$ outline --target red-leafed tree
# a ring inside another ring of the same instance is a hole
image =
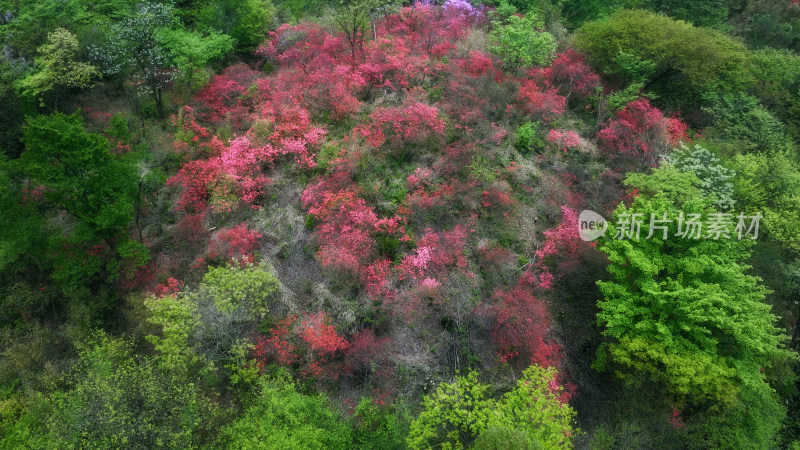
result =
[[[568,100],[573,94],[579,98],[586,98],[593,94],[596,88],[600,86],[600,78],[585,62],[584,56],[571,49],[569,49],[564,52],[557,55],[550,66],[543,70],[543,74],[545,78],[551,85],[559,88],[559,92]]]
[[[390,338],[377,338],[373,330],[367,328],[358,332],[351,340],[344,353],[344,358],[342,368],[344,373],[353,378],[366,381],[374,376],[385,378],[391,374],[392,368],[388,346],[391,340]]]
[[[440,101],[441,106],[455,122],[462,125],[471,126],[485,125],[487,118],[494,117],[501,117],[504,113],[506,107],[513,99],[516,94],[516,84],[507,81],[509,77],[504,76],[497,63],[488,55],[479,51],[470,51],[467,58],[455,60],[448,63],[444,71],[445,95]]]
[[[521,284],[509,290],[497,292],[494,297],[495,303],[490,310],[496,314],[495,323],[491,335],[501,361],[524,367],[534,363],[547,367],[560,365],[560,350],[557,344],[551,342],[548,338],[551,326],[551,318],[547,304],[534,296],[528,287]]]
[[[554,129],[549,131],[546,140],[555,144],[565,153],[570,149],[579,147],[582,142],[579,136],[576,132],[569,130],[562,130]]]
[[[566,105],[566,98],[558,93],[558,89],[536,79],[529,79],[523,81],[518,94],[517,101],[521,110],[524,114],[533,116],[537,120],[551,121],[564,112]]]
[[[372,208],[352,190],[347,189],[336,192],[315,192],[318,196],[312,196],[310,190],[305,192],[302,199],[308,208],[308,212],[314,219],[317,224],[315,233],[319,247],[318,256],[323,266],[335,269],[357,277],[362,267],[375,257],[376,247],[374,236],[376,232],[375,225],[378,219]]]
[[[426,230],[424,235],[418,239],[415,254],[409,255],[404,258],[400,267],[401,273],[412,277],[417,280],[433,279],[435,277],[441,279],[452,269],[467,269],[468,263],[464,252],[470,232],[464,225],[458,225],[449,231],[436,231],[430,228]]]
[[[219,149],[219,154],[208,159],[191,161],[183,165],[177,174],[167,181],[167,185],[178,185],[182,187],[182,192],[176,209],[194,212],[202,212],[209,204],[215,211],[230,211],[236,208],[240,201],[251,204],[258,200],[269,181],[262,173],[262,168],[271,165],[278,152],[270,146],[252,146],[248,137],[239,137]]]
[[[304,376],[318,376],[324,373],[328,376],[336,378],[340,374],[340,370],[330,370],[329,364],[345,350],[349,345],[345,339],[337,333],[328,316],[323,312],[317,312],[300,317],[296,315],[289,315],[283,320],[277,323],[268,335],[258,338],[253,353],[262,369],[270,362],[298,369],[298,373]]]
[[[213,258],[219,255],[226,255],[231,259],[253,261],[253,252],[258,241],[263,237],[262,234],[254,230],[249,229],[246,224],[242,223],[234,227],[220,230],[211,242],[209,246],[209,258]]]
[[[578,227],[578,213],[574,210],[562,205],[563,219],[557,227],[544,231],[545,240],[543,246],[536,251],[536,261],[535,266],[540,273],[548,273],[552,275],[544,278],[556,281],[566,277],[573,273],[580,264],[586,260],[587,255],[593,254],[595,243],[583,241],[579,236]],[[542,287],[551,288],[550,284]]]
[[[186,106],[180,110],[178,114],[171,117],[172,122],[178,129],[175,135],[176,139],[173,144],[175,150],[191,158],[204,157],[218,154],[224,146],[221,140],[206,127],[202,125],[198,122],[198,116],[192,107]]]
[[[657,162],[660,156],[670,148],[676,146],[681,140],[688,141],[687,126],[677,118],[665,117],[661,111],[651,105],[648,99],[641,98],[631,102],[614,117],[597,135],[601,150],[624,165],[640,165],[651,166]]]
[[[420,102],[408,99],[401,107],[384,108],[380,107],[375,109],[370,116],[370,124],[357,127],[355,132],[365,138],[366,142],[376,148],[384,144],[393,149],[401,148],[407,145],[440,144],[444,137],[445,123],[438,115],[438,109]]]
[[[246,64],[239,64],[226,68],[222,74],[213,77],[209,83],[196,95],[197,109],[203,115],[204,119],[215,123],[230,115],[240,121],[246,116],[248,111],[243,101],[248,89],[255,81],[261,77],[260,73],[251,69]]]

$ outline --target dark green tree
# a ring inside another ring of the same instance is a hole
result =
[[[57,113],[29,118],[24,133],[25,151],[15,163],[31,187],[42,190],[43,205],[68,212],[87,231],[101,238],[111,238],[128,225],[133,216],[133,205],[136,176],[132,164],[110,153],[108,140],[101,135],[86,132],[82,119],[78,114],[68,115]]]
[[[131,249],[128,237],[122,234],[132,220],[138,179],[133,162],[109,152],[109,141],[103,136],[87,132],[80,116],[56,113],[28,118],[24,133],[25,150],[19,158],[9,163],[15,175],[15,190],[36,208],[37,212],[49,220],[43,229],[36,230],[37,220],[27,223],[18,223],[18,236],[39,236],[43,242],[34,242],[37,247],[45,251],[27,260],[61,283],[64,292],[72,292],[80,286],[89,286],[104,269],[114,269],[121,254]]]

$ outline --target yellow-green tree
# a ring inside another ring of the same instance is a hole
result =
[[[786,412],[766,378],[771,370],[784,366],[797,357],[785,345],[787,338],[775,325],[777,319],[763,301],[767,290],[757,277],[748,274],[747,258],[753,241],[748,237],[739,241],[735,214],[717,221],[728,235],[716,233],[717,227],[709,227],[717,213],[699,188],[701,183],[691,172],[681,172],[673,168],[660,168],[651,175],[631,174],[625,183],[640,190],[630,207],[620,204],[614,215],[614,223],[598,248],[608,256],[610,280],[597,282],[604,297],[599,303],[598,323],[607,339],[599,351],[595,368],[612,371],[632,386],[659,386],[671,402],[739,416],[746,399],[758,399],[754,408],[760,412],[746,420],[729,421],[724,429],[717,430],[738,447],[768,448]],[[641,234],[636,238],[634,223],[642,221]],[[648,227],[651,222],[658,227],[651,236]],[[745,223],[744,234],[750,226],[749,217]],[[624,230],[630,232],[624,237],[617,233]]]
[[[64,28],[58,28],[48,34],[48,42],[38,48],[39,56],[35,59],[36,67],[34,72],[18,81],[17,86],[23,96],[29,96],[39,100],[40,106],[44,106],[46,96],[51,96],[54,110],[58,108],[58,100],[67,89],[79,89],[91,87],[100,76],[100,72],[93,66],[87,63],[76,60],[79,44],[76,36]]]
[[[488,396],[490,386],[480,383],[476,372],[470,372],[467,376],[457,377],[454,382],[441,384],[433,395],[425,397],[422,404],[424,409],[410,427],[407,443],[410,449],[442,448],[451,450],[467,448],[474,443],[478,447],[491,449],[493,445],[515,439],[517,448],[571,448],[572,422],[575,412],[567,403],[563,403],[560,398],[562,388],[555,380],[558,373],[554,367],[545,368],[534,365],[525,370],[515,388],[496,400]]]

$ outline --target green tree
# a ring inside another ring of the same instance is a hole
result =
[[[46,95],[52,93],[54,110],[58,108],[58,100],[65,89],[75,88],[79,89],[91,87],[100,75],[100,71],[90,64],[76,61],[76,55],[79,48],[77,38],[67,30],[59,28],[48,34],[48,42],[38,48],[39,57],[35,60],[36,68],[33,73],[19,80],[18,87],[22,92],[22,96],[30,96],[39,100],[40,106],[44,106],[44,99]]]
[[[736,35],[742,36],[751,48],[787,48],[797,50],[798,38],[797,8],[793,1],[786,2],[767,0],[749,0],[745,2],[739,2],[741,13],[734,17],[733,23],[737,27],[734,31]]]
[[[424,409],[411,424],[407,442],[409,449],[424,449],[438,447],[445,449],[463,449],[472,442],[486,428],[491,412],[492,401],[487,395],[490,386],[478,382],[478,374],[474,371],[463,377],[459,376],[451,383],[443,383],[438,386],[435,393],[424,398],[422,404]]]
[[[490,35],[492,42],[489,50],[500,58],[507,69],[512,71],[521,68],[529,68],[533,66],[547,66],[552,60],[556,49],[555,38],[549,33],[543,30],[543,23],[534,12],[528,12],[523,18],[512,14],[505,23],[498,20],[492,21],[493,29]]]
[[[27,200],[30,195],[18,178],[14,165],[0,155],[0,184],[6,188],[0,190],[0,207],[4,212],[0,217],[0,274],[9,275],[21,272],[29,264],[36,263],[34,255],[41,253],[35,249],[42,249],[42,243],[44,236],[45,218],[38,209],[35,203]]]
[[[716,98],[704,109],[712,120],[712,127],[708,128],[706,134],[707,138],[713,138],[725,154],[732,155],[737,153],[790,151],[794,149],[795,145],[785,132],[784,124],[769,111],[761,105],[755,97],[741,93],[723,95]]]
[[[682,440],[685,448],[698,448],[709,449],[732,448],[743,449],[780,448],[777,437],[786,416],[786,409],[772,388],[766,382],[742,386],[738,396],[731,404],[715,405],[686,421],[685,434]]]
[[[698,105],[704,93],[734,91],[746,85],[749,80],[747,73],[747,50],[742,44],[719,32],[697,27],[682,21],[676,21],[664,16],[640,10],[622,10],[603,20],[585,24],[577,35],[576,44],[595,68],[606,74],[615,73],[619,65],[619,55],[624,54],[653,63],[654,69],[645,82],[644,87],[657,93],[661,99],[672,102],[677,105]]]
[[[759,50],[751,51],[749,59],[749,71],[754,80],[752,94],[757,96],[763,105],[778,118],[785,123],[792,135],[796,136],[800,135],[800,85],[800,56],[791,51],[767,48]]]
[[[198,26],[203,29],[215,30],[230,36],[235,40],[235,50],[242,53],[250,53],[266,39],[267,32],[273,25],[275,10],[273,3],[269,0],[211,0],[198,12]]]
[[[800,254],[800,168],[791,153],[777,151],[760,154],[742,154],[733,156],[731,160],[732,168],[736,170],[737,176],[734,180],[734,192],[741,210],[754,215],[757,211],[763,215],[763,229],[785,249],[796,255]]]
[[[28,118],[23,137],[26,149],[18,159],[5,163],[6,173],[11,175],[11,189],[6,192],[5,200],[11,202],[17,197],[21,202],[10,209],[27,221],[7,220],[8,229],[2,241],[4,257],[11,257],[4,264],[18,258],[20,265],[13,270],[18,271],[35,267],[40,274],[48,274],[60,284],[63,292],[70,295],[82,286],[91,286],[99,279],[104,269],[111,278],[119,275],[119,259],[125,255],[132,256],[130,239],[122,234],[132,219],[137,178],[132,161],[109,153],[109,142],[105,137],[85,131],[81,117],[77,114],[69,116],[59,113]],[[81,296],[85,299],[99,300],[103,295]],[[146,252],[133,251],[146,259]]]
[[[515,430],[524,432],[527,438],[527,443],[532,447],[540,446],[544,448],[571,448],[571,437],[574,432],[571,425],[576,413],[568,404],[561,401],[560,396],[563,389],[556,381],[557,371],[554,367],[543,368],[537,365],[533,365],[524,370],[515,388],[503,396],[493,410],[486,427],[497,429]]]
[[[557,373],[555,367],[544,368],[534,365],[525,370],[515,388],[497,400],[487,396],[490,386],[478,382],[476,371],[464,377],[458,376],[454,382],[441,384],[434,395],[424,397],[422,405],[424,409],[411,425],[407,443],[410,449],[442,448],[447,449],[463,449],[474,443],[478,448],[490,448],[512,438],[521,439],[517,444],[521,448],[571,448],[572,421],[576,412],[567,404],[562,402],[559,397],[562,389],[555,380]]]
[[[714,28],[724,30],[731,27],[727,22],[729,14],[729,7],[733,2],[730,0],[648,0],[641,2],[635,0],[626,2],[638,5],[641,3],[640,7],[665,14],[671,18],[692,23],[696,26]]]
[[[79,225],[100,238],[111,238],[130,223],[133,216],[133,201],[136,176],[132,164],[110,153],[108,140],[102,136],[85,131],[82,119],[78,114],[69,115],[53,114],[28,118],[23,137],[26,149],[15,164],[31,185],[41,189],[42,197],[48,206],[61,208],[80,221]]]
[[[273,379],[261,378],[258,388],[258,393],[249,401],[243,414],[221,430],[217,444],[226,448],[242,449],[253,448],[291,450],[329,449],[350,448],[352,441],[350,428],[331,407],[327,399],[321,395],[306,395],[298,392],[294,384],[285,372],[281,372]]]
[[[166,30],[161,35],[162,41],[166,47],[172,62],[180,72],[179,77],[186,83],[189,93],[194,89],[200,88],[210,77],[213,72],[206,66],[213,62],[220,62],[231,51],[234,41],[231,37],[212,30],[205,36],[199,33],[182,30]]]
[[[95,58],[104,62],[105,67],[104,71],[109,75],[119,73],[136,73],[136,84],[142,88],[142,92],[150,96],[154,102],[159,119],[164,117],[163,96],[165,90],[172,79],[172,74],[169,68],[167,49],[161,37],[161,33],[173,27],[176,23],[174,7],[169,4],[151,3],[141,3],[133,15],[112,24],[107,44],[103,48],[95,49]]]
[[[396,0],[339,0],[337,7],[326,14],[332,21],[338,29],[344,32],[351,49],[351,56],[355,58],[357,50],[363,50],[364,36],[366,36],[370,27],[373,16],[381,11],[385,12],[396,4]]]
[[[395,405],[386,406],[377,404],[372,398],[364,397],[356,407],[351,418],[353,425],[353,440],[356,447],[366,449],[400,449],[405,448],[404,442],[403,419]]]
[[[537,443],[531,443],[524,431],[513,429],[489,427],[477,437],[472,448],[475,450],[503,450],[507,449],[524,450],[540,450],[544,448]]]
[[[66,379],[68,389],[55,392],[42,401],[33,401],[21,423],[35,439],[28,443],[36,448],[76,448],[97,447],[132,448],[193,447],[200,442],[198,431],[211,407],[202,397],[194,383],[178,373],[161,370],[150,357],[138,358],[134,355],[132,345],[128,342],[111,338],[102,333],[96,333],[88,344],[80,345],[80,360]],[[20,429],[14,434],[24,434]]]
[[[671,175],[659,177],[660,172],[671,169],[657,169],[652,176],[630,175],[625,183],[641,191],[630,207],[620,204],[615,214],[615,223],[634,213],[640,213],[645,217],[670,218],[667,239],[660,230],[648,239],[643,235],[638,239],[605,239],[599,249],[608,256],[610,281],[597,282],[605,299],[599,303],[598,321],[608,339],[598,352],[597,368],[612,369],[625,380],[636,384],[648,379],[665,387],[668,395],[680,402],[730,404],[737,399],[742,387],[766,384],[765,377],[761,370],[792,359],[794,354],[784,347],[785,337],[775,325],[776,318],[762,301],[766,291],[757,278],[746,274],[749,240],[706,238],[706,232],[698,239],[676,237],[679,214],[700,214],[704,217],[713,211],[699,189],[699,180],[691,173],[673,171]],[[608,236],[613,236],[620,226],[611,225]]]
[[[561,8],[561,13],[567,25],[571,28],[577,28],[586,23],[606,16],[620,7],[619,2],[606,0],[562,0],[558,2]]]
[[[145,303],[152,313],[151,323],[162,326],[161,336],[149,335],[148,339],[160,353],[162,363],[169,368],[188,364],[199,367],[212,368],[208,364],[226,363],[238,359],[240,348],[268,317],[268,302],[277,290],[279,282],[271,272],[260,266],[250,266],[243,267],[235,266],[210,268],[197,288],[179,292],[173,296],[146,299]]]
[[[733,180],[736,172],[723,166],[721,160],[707,149],[697,144],[691,147],[681,143],[679,148],[674,150],[664,159],[668,164],[682,171],[693,173],[700,182],[698,186],[714,207],[724,210],[730,210],[735,204]]]

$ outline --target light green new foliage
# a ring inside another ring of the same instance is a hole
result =
[[[489,386],[478,382],[476,372],[472,372],[465,377],[457,377],[454,382],[441,384],[434,395],[425,397],[423,404],[424,410],[411,425],[407,443],[410,449],[427,449],[431,448],[454,449],[468,448],[474,441],[476,448],[494,448],[511,439],[523,440],[515,443],[519,448],[572,448],[571,439],[573,432],[571,425],[575,412],[568,404],[562,403],[558,396],[563,388],[555,382],[557,372],[555,368],[543,368],[534,365],[525,370],[515,389],[498,399],[487,397]]]
[[[768,154],[739,154],[732,157],[732,165],[738,173],[734,181],[734,191],[741,209],[749,214],[759,212],[763,215],[762,224],[762,231],[778,241],[785,248],[796,254],[800,254],[800,168],[789,152],[772,152]]]
[[[306,395],[299,393],[291,380],[284,374],[279,374],[273,381],[262,377],[258,388],[260,392],[239,418],[221,430],[218,442],[219,448],[242,449],[311,450],[352,448],[352,439],[349,427],[341,419],[339,415],[322,395]]]
[[[433,395],[425,397],[422,404],[424,409],[419,416],[411,425],[407,442],[410,449],[424,449],[437,447],[443,449],[452,450],[465,448],[464,442],[470,442],[485,429],[489,420],[492,401],[486,398],[489,386],[479,383],[477,372],[471,372],[465,377],[457,377],[453,383],[441,383]]]
[[[730,404],[737,396],[741,385],[765,384],[764,374],[759,370],[793,357],[784,344],[785,337],[775,325],[776,318],[762,301],[767,291],[758,278],[745,274],[748,267],[743,262],[749,253],[750,239],[738,241],[731,225],[731,238],[710,239],[704,229],[701,239],[686,239],[676,236],[678,214],[700,213],[705,221],[713,210],[706,199],[697,194],[694,174],[664,168],[655,170],[653,177],[633,176],[628,184],[643,189],[630,207],[621,204],[615,213],[614,223],[618,223],[624,213],[643,213],[645,222],[640,239],[612,239],[618,226],[611,226],[599,249],[609,257],[610,281],[597,282],[604,297],[597,318],[608,340],[600,350],[596,366],[601,369],[612,368],[623,378],[634,383],[649,379],[665,386],[667,394],[679,401],[701,402],[705,400]],[[665,211],[672,220],[666,240],[660,230],[645,240],[651,212],[659,219]],[[664,170],[673,170],[668,178],[660,176]]]
[[[509,70],[515,70],[519,68],[529,68],[535,66],[546,66],[552,61],[556,48],[555,38],[549,33],[542,30],[543,24],[533,12],[529,12],[522,18],[515,15],[510,16],[505,24],[494,20],[491,35],[492,43],[488,50],[501,58],[505,67]]]
[[[262,266],[248,265],[210,268],[197,288],[162,298],[150,298],[144,302],[154,315],[149,322],[162,326],[161,336],[152,335],[147,337],[162,355],[162,361],[169,366],[187,363],[242,361],[242,346],[247,338],[269,314],[267,302],[278,287],[278,280]]]
[[[576,413],[567,403],[561,402],[557,395],[564,388],[556,383],[557,370],[553,367],[545,368],[536,365],[532,365],[524,371],[515,389],[505,394],[493,409],[487,426],[491,428],[501,428],[524,431],[531,446],[538,445],[545,449],[560,448],[572,448],[571,441],[572,430],[571,423]]]
[[[541,450],[544,448],[537,443],[533,444],[529,442],[528,438],[525,432],[514,429],[489,427],[477,437],[472,448],[474,450],[504,450],[508,449],[523,450]]]
[[[264,320],[269,312],[266,302],[270,295],[277,291],[278,279],[263,267],[250,265],[243,268],[234,266],[211,268],[206,274],[197,292],[198,295],[207,294],[221,312],[231,314],[238,310],[245,310],[249,320]]]
[[[35,60],[37,68],[32,74],[19,80],[18,87],[23,95],[29,95],[39,100],[41,105],[44,106],[44,96],[52,91],[62,88],[86,88],[92,86],[100,76],[100,72],[92,65],[75,60],[79,47],[77,37],[64,28],[58,28],[48,34],[48,42],[37,49],[39,56]]]
[[[161,336],[153,335],[147,336],[147,340],[153,344],[156,351],[160,353],[159,360],[162,365],[169,368],[179,367],[189,362],[197,362],[198,358],[189,343],[190,338],[199,322],[194,305],[186,300],[184,294],[179,293],[174,296],[168,296],[161,298],[151,297],[145,300],[145,306],[151,311],[152,315],[148,322],[162,327]]]
[[[80,360],[69,379],[69,390],[54,392],[47,400],[44,411],[39,411],[44,422],[44,433],[40,438],[47,443],[39,448],[191,448],[196,446],[196,433],[203,421],[203,412],[208,409],[194,382],[175,372],[160,367],[150,358],[135,358],[130,343],[108,337],[98,332],[92,343],[81,347]]]
[[[168,29],[161,32],[161,39],[167,49],[172,61],[180,71],[181,77],[187,84],[189,90],[200,88],[213,74],[213,70],[206,66],[213,62],[219,62],[233,49],[234,39],[229,36],[212,30],[204,36],[200,33],[183,30]]]

